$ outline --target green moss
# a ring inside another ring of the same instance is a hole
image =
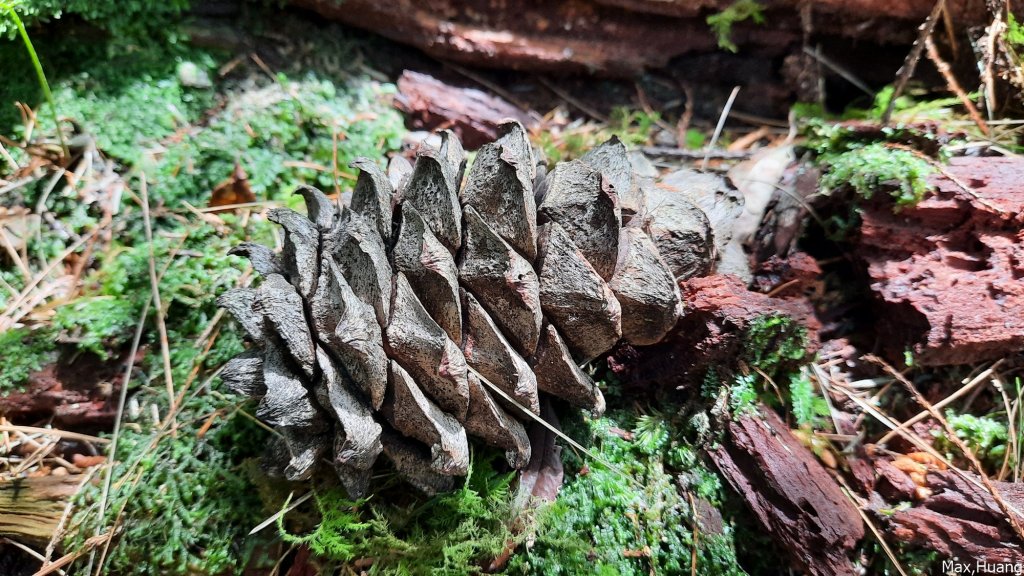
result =
[[[131,338],[134,327],[138,320],[138,312],[133,301],[112,296],[94,296],[81,298],[57,308],[53,323],[55,328],[64,332],[63,339],[76,344],[79,349],[91,352],[106,360],[109,356],[108,350],[122,345]]]
[[[21,391],[30,374],[40,369],[56,357],[56,348],[51,331],[31,331],[25,328],[13,328],[0,333],[0,350],[3,354],[4,359],[0,364],[0,394]]]
[[[720,12],[708,16],[706,20],[716,37],[720,48],[737,53],[738,49],[731,36],[733,25],[749,19],[758,24],[764,23],[763,6],[755,0],[737,0]]]
[[[613,109],[606,124],[597,125],[587,124],[574,129],[570,128],[560,132],[543,131],[535,136],[535,144],[541,148],[549,164],[575,159],[613,136],[617,136],[630,149],[647,144],[661,117],[658,112],[649,112],[621,107]],[[694,130],[687,132],[687,144],[695,143],[699,138],[703,138],[702,134]]]
[[[117,545],[111,547],[103,573],[148,575],[165,574],[183,575],[240,573],[252,551],[252,539],[245,540],[245,534],[267,515],[247,476],[243,462],[261,451],[267,433],[246,418],[232,412],[234,401],[217,399],[216,395],[202,395],[188,399],[179,416],[182,425],[173,436],[161,432],[148,423],[148,409],[123,428],[118,447],[118,458],[113,470],[115,481],[104,516],[100,518],[97,514],[103,483],[88,483],[77,497],[76,513],[68,544],[72,549],[92,535],[98,522],[109,527],[120,514]],[[197,430],[218,409],[223,413],[214,419],[212,428],[200,437]],[[146,399],[167,409],[158,392],[146,393]],[[83,558],[76,566],[80,571],[86,563]]]
[[[149,33],[157,32],[175,16],[180,14],[192,4],[189,0],[172,0],[168,1],[152,0],[15,0],[10,1],[27,24],[39,24],[61,19],[66,16],[77,17],[111,32],[116,35],[142,37]],[[15,30],[12,22],[0,16],[0,38],[13,36]]]
[[[651,415],[634,420],[633,441],[612,432],[612,428],[630,423],[607,419],[583,421],[581,428],[590,432],[584,437],[574,433],[602,458],[610,462],[639,482],[638,487],[618,473],[592,461],[586,467],[575,453],[566,454],[566,481],[556,501],[539,513],[532,546],[514,556],[508,570],[509,574],[550,574],[554,575],[603,574],[613,575],[690,574],[693,548],[694,511],[687,493],[718,506],[722,489],[717,477],[703,466],[696,453],[662,417]],[[727,524],[721,534],[709,536],[702,534],[697,540],[697,568],[699,574],[743,574],[736,562],[731,527]]]
[[[748,366],[755,367],[772,377],[796,369],[808,356],[807,329],[791,318],[781,314],[768,314],[759,317],[750,323],[744,334],[741,349],[741,358]]]
[[[370,574],[434,575],[461,575],[479,573],[481,565],[497,557],[514,537],[508,525],[514,517],[510,487],[514,474],[497,472],[493,466],[495,454],[476,455],[464,484],[452,493],[429,498],[410,498],[406,489],[396,488],[404,494],[390,493],[386,487],[371,500],[349,501],[343,490],[333,485],[315,490],[315,506],[319,520],[315,529],[304,536],[294,535],[285,529],[283,520],[278,523],[280,533],[286,542],[306,545],[324,560],[333,565],[342,566],[355,560],[375,558]]]
[[[928,161],[908,150],[890,148],[881,143],[874,143],[836,155],[823,156],[820,160],[828,167],[821,179],[822,192],[827,194],[848,185],[862,198],[871,199],[877,191],[887,191],[894,200],[896,210],[917,204],[931,187],[926,179],[936,171]]]
[[[247,172],[250,187],[258,200],[287,199],[297,184],[311,184],[329,191],[335,188],[334,163],[335,137],[337,141],[338,185],[347,190],[357,174],[347,165],[360,156],[378,158],[400,146],[403,129],[401,117],[389,104],[394,85],[362,81],[340,86],[313,76],[293,80],[281,75],[277,83],[241,96],[203,129],[185,135],[158,157],[143,162],[142,167],[152,180],[151,194],[155,201],[171,207],[180,207],[184,201],[196,205],[206,204],[212,189],[232,174],[237,160]]]

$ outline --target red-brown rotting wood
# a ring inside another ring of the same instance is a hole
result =
[[[731,487],[738,492],[757,521],[790,555],[793,563],[814,576],[852,576],[858,573],[851,558],[853,549],[864,536],[863,522],[857,510],[830,474],[810,451],[794,437],[784,422],[769,409],[762,407],[756,413],[740,415],[728,423],[726,436],[718,447],[707,452]]]
[[[890,201],[881,198],[866,205],[855,251],[865,264],[878,305],[878,332],[893,355],[899,357],[907,347],[914,351],[915,362],[924,365],[961,364],[1000,357],[1024,349],[1024,160],[994,157],[954,158],[944,172],[929,178],[936,189],[917,205],[894,212]]]

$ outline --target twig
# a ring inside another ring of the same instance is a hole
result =
[[[720,136],[731,109],[740,90],[740,86],[735,86],[732,91],[722,111],[711,140],[706,148],[706,152],[701,164],[700,169],[702,171],[706,170],[707,164],[710,158],[710,152],[715,146]]]
[[[161,301],[155,261],[155,253],[150,215],[147,180],[144,173],[140,176],[140,188],[142,196],[142,208],[146,237],[149,248],[149,273],[151,285],[151,295],[156,314],[156,321],[160,342],[163,365],[165,385],[171,408],[174,408],[175,395],[173,377],[171,366],[169,344],[166,326],[164,319],[164,311]]]
[[[581,111],[587,115],[600,122],[607,124],[609,123],[609,118],[585,104],[579,101],[563,90],[559,88],[542,76],[537,76],[538,81],[557,96],[563,100]]]
[[[150,305],[150,299],[146,299],[136,327],[128,360],[123,377],[118,400],[118,404],[105,471],[104,485],[101,494],[98,514],[97,537],[101,528],[109,496],[117,454],[117,446],[120,434],[129,384],[135,360],[144,330],[145,321]],[[91,551],[86,574],[90,573],[96,551]]]
[[[935,410],[941,409],[968,393],[987,378],[1003,360],[1001,359],[966,383],[958,390],[934,405]],[[878,444],[885,444],[900,432],[898,430],[904,430],[927,417],[929,413],[926,409],[899,425],[897,430],[893,430],[889,432],[876,442]]]
[[[88,435],[56,429],[5,424],[0,424],[0,432],[22,432],[28,434],[39,434],[56,436],[63,439],[84,442],[99,444],[107,444],[111,440]]]
[[[982,133],[986,136],[990,136],[990,130],[974,104],[959,84],[948,63],[943,60],[931,36],[925,37],[925,45],[928,57],[933,63],[944,78],[948,86],[966,108],[969,115]]]
[[[980,477],[982,483],[1006,517],[1009,524],[1019,538],[1024,542],[1024,530],[1016,516],[1012,512],[999,491],[993,484],[974,454],[958,435],[943,415],[921,394],[913,383],[881,358],[873,355],[866,355],[865,360],[878,364],[904,386],[918,404],[928,410],[932,417],[942,425],[948,440],[960,450]]]
[[[813,58],[826,67],[866,94],[870,97],[875,97],[875,92],[871,90],[869,86],[858,78],[849,70],[822,54],[820,50],[816,48],[814,50],[804,45],[803,52]]]
[[[731,151],[720,149],[693,150],[680,148],[661,147],[653,146],[647,146],[640,149],[645,155],[657,157],[658,156],[688,159],[698,159],[705,158],[729,160],[741,160],[749,158],[754,154],[750,150],[738,151]]]
[[[882,125],[888,125],[890,120],[897,100],[905,88],[907,83],[912,76],[924,48],[924,39],[930,36],[945,5],[945,0],[938,0],[929,15],[919,28],[919,34],[902,66],[897,74],[897,79],[894,88],[881,119]]]
[[[291,493],[285,503],[284,507],[279,511],[268,518],[261,522],[248,533],[248,537],[254,535],[275,522],[289,512],[293,510],[311,498],[314,493],[309,492],[289,504],[291,497]]]
[[[845,480],[841,476],[836,475],[837,480],[841,484],[843,493],[854,506],[864,522],[877,539],[880,545],[892,564],[902,576],[909,576],[903,568],[898,559],[883,537],[881,533],[870,518],[862,508],[862,504],[857,501]]]

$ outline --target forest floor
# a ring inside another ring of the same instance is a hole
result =
[[[730,109],[724,93],[709,106],[729,122],[698,112],[681,87],[651,74],[632,82],[476,71],[437,61],[377,37],[294,12],[251,11],[242,22],[206,17],[188,25],[192,41],[147,42],[122,32],[111,34],[70,19],[30,28],[49,81],[61,130],[55,126],[21,42],[0,40],[0,446],[0,576],[51,573],[180,574],[446,573],[581,574],[752,574],[807,573],[936,574],[948,558],[1024,566],[1019,546],[1024,472],[1024,286],[1020,120],[980,121],[945,84],[907,88],[884,126],[891,86],[831,114],[818,104],[795,104],[787,118],[765,118]],[[694,376],[686,389],[667,380],[655,352],[624,350],[591,367],[609,403],[603,418],[563,412],[560,426],[585,452],[547,438],[545,452],[561,456],[557,500],[525,509],[516,498],[517,479],[487,450],[475,450],[470,478],[452,495],[396,498],[398,480],[382,473],[380,497],[353,502],[328,478],[291,484],[262,475],[258,459],[272,431],[254,416],[254,406],[221,386],[219,369],[245,346],[242,332],[214,303],[220,292],[253,282],[248,263],[226,251],[243,240],[279,245],[265,212],[276,206],[302,207],[292,190],[304,183],[345,198],[356,177],[351,160],[406,154],[437,129],[452,128],[469,144],[493,138],[497,120],[518,117],[549,162],[574,158],[613,135],[644,154],[662,177],[686,167],[725,177],[746,197],[747,247],[754,265],[731,281],[719,275],[684,283],[693,316],[715,336],[684,342],[697,358],[668,368]],[[800,512],[810,491],[843,500],[834,514]],[[839,553],[823,564],[797,557],[823,541]],[[810,472],[794,475],[772,461],[786,451]],[[714,438],[708,418],[720,412],[730,424]]]

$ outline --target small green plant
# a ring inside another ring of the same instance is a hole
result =
[[[825,418],[829,416],[830,412],[828,404],[824,398],[817,392],[807,373],[807,369],[802,369],[799,373],[791,378],[789,386],[789,396],[791,412],[798,426],[802,428],[812,429],[820,427]]]
[[[958,414],[952,411],[947,411],[946,418],[957,435],[983,464],[991,471],[998,471],[1006,454],[1008,435],[1007,424],[990,417],[967,414]],[[959,452],[943,434],[936,432],[936,444],[938,448],[953,456],[960,456]]]
[[[6,19],[13,23],[24,44],[36,74],[41,89],[48,103],[58,138],[65,155],[68,156],[68,149],[64,139],[63,133],[59,126],[59,122],[57,108],[47,79],[38,55],[21,18],[14,7],[20,3],[12,1],[0,2],[0,12],[6,12]],[[0,27],[5,26],[5,19],[0,19]],[[4,31],[0,30],[0,36]]]
[[[24,390],[23,386],[32,372],[39,370],[49,362],[56,359],[56,347],[53,341],[51,333],[47,332],[41,334],[32,332],[25,328],[13,328],[0,333],[0,350],[3,354],[4,359],[0,364],[0,395]]]
[[[807,358],[807,331],[805,327],[788,316],[780,314],[769,314],[758,317],[750,323],[745,333],[741,350],[743,361],[752,367],[756,367],[772,378],[793,370]]]
[[[758,24],[762,24],[764,20],[763,6],[757,0],[736,0],[733,4],[718,13],[708,16],[706,21],[716,36],[719,47],[734,53],[738,51],[738,47],[732,39],[732,28],[735,24],[749,19]]]
[[[927,178],[936,171],[930,163],[909,150],[891,148],[883,143],[873,143],[841,154],[824,156],[820,160],[829,167],[821,180],[822,192],[827,194],[849,185],[861,198],[870,199],[878,191],[887,190],[895,202],[895,210],[914,205],[921,201],[930,188]]]

